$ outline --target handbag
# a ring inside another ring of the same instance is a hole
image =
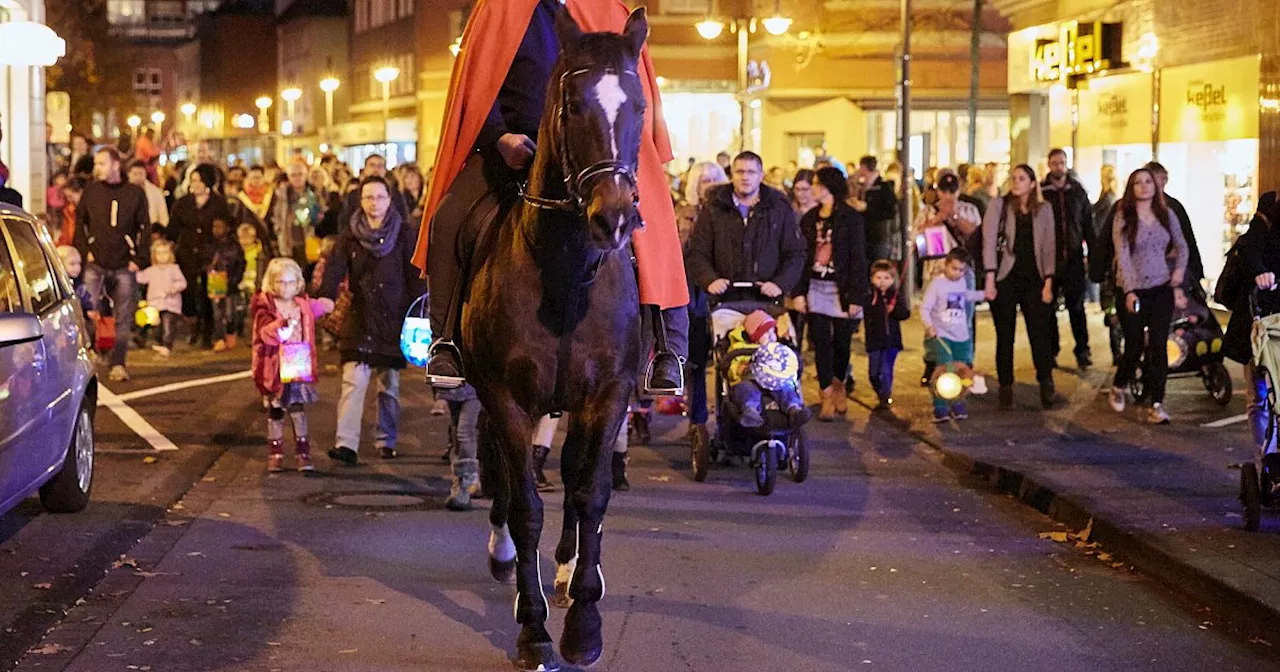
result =
[[[402,353],[409,363],[418,367],[425,367],[427,363],[433,338],[430,322],[425,313],[425,309],[428,302],[429,292],[416,299],[411,305],[404,319],[401,332],[400,345]]]
[[[312,345],[306,342],[288,342],[280,345],[280,377],[282,383],[293,383],[300,382],[309,383],[314,382],[313,358]]]

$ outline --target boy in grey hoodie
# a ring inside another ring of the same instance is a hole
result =
[[[930,283],[925,292],[921,307],[921,319],[926,328],[929,347],[933,350],[933,359],[942,370],[952,362],[971,366],[973,357],[969,318],[969,310],[974,303],[985,298],[984,292],[968,289],[964,276],[972,258],[964,248],[957,247],[947,255],[943,272]],[[943,422],[953,417],[958,420],[967,419],[967,411],[962,401],[951,402],[934,394],[934,422]]]

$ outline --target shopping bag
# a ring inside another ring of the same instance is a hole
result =
[[[225,298],[228,294],[228,286],[229,282],[228,273],[225,271],[210,270],[207,274],[207,296],[211,299],[220,299]]]
[[[433,336],[429,320],[426,314],[426,309],[429,294],[424,294],[413,302],[406,314],[402,328],[400,343],[402,353],[409,363],[418,367],[426,367]]]
[[[932,226],[924,229],[917,237],[917,244],[919,256],[922,260],[938,259],[946,256],[958,244],[946,226]]]
[[[312,344],[303,342],[291,342],[280,345],[280,374],[282,383],[304,382],[309,383],[315,381],[313,366]]]
[[[97,320],[95,330],[95,348],[101,352],[106,352],[111,350],[115,347],[116,341],[116,328],[114,316],[100,316]]]

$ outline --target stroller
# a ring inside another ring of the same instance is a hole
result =
[[[1224,363],[1225,356],[1222,351],[1224,332],[1216,317],[1208,307],[1207,298],[1198,288],[1185,292],[1188,304],[1187,309],[1176,311],[1167,342],[1169,379],[1195,377],[1200,378],[1206,390],[1215,402],[1223,406],[1229,405],[1233,392],[1231,377]],[[1139,367],[1130,385],[1130,391],[1135,400],[1142,401],[1146,399],[1146,391],[1142,376],[1143,367]]]
[[[1264,455],[1273,451],[1280,436],[1280,408],[1277,404],[1276,384],[1280,381],[1280,313],[1259,317],[1257,308],[1256,289],[1250,303],[1254,317],[1251,337],[1253,357],[1248,366],[1254,370],[1253,381],[1258,387],[1258,397],[1264,407],[1267,420],[1265,432],[1252,460],[1241,465],[1241,478],[1240,497],[1244,511],[1244,526],[1247,531],[1258,531],[1260,524],[1262,507],[1271,507],[1280,503],[1280,499],[1273,494],[1273,487],[1277,474],[1272,473],[1272,469],[1266,467]]]
[[[714,342],[715,400],[716,430],[713,438],[703,429],[692,434],[691,461],[695,481],[705,481],[710,464],[724,457],[748,458],[753,469],[758,493],[766,497],[773,492],[778,472],[786,469],[796,483],[804,482],[809,473],[809,449],[803,427],[792,427],[787,415],[771,395],[764,397],[763,426],[754,428],[743,427],[740,410],[730,397],[729,366],[740,353],[730,350],[729,332],[742,324],[747,314],[762,309],[777,319],[778,340],[799,357],[801,352],[781,302],[762,297],[754,283],[734,283],[730,291],[715,300],[710,318]],[[799,385],[798,370],[792,384]]]

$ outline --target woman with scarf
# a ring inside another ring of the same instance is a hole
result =
[[[326,265],[320,296],[336,300],[340,284],[346,279],[352,299],[338,334],[343,377],[335,445],[328,453],[332,459],[350,465],[357,464],[364,402],[371,379],[377,379],[378,415],[375,443],[383,458],[395,458],[399,416],[399,373],[406,365],[399,344],[405,314],[414,300],[426,291],[425,282],[411,262],[416,243],[416,228],[408,225],[391,205],[391,188],[383,177],[369,176],[360,185],[361,206],[341,228],[336,246]]]

